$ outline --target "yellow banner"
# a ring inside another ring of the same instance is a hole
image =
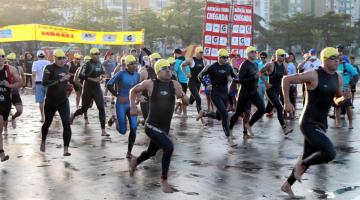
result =
[[[75,43],[92,44],[115,45],[140,45],[144,43],[144,31],[114,32],[101,32],[81,30],[74,29],[62,27],[44,25],[34,24],[28,24],[24,25],[14,25],[2,27],[0,29],[0,42],[7,42],[30,41],[41,41],[56,42]]]

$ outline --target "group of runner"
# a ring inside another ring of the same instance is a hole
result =
[[[90,51],[90,56],[85,56],[83,63],[81,54],[75,54],[73,60],[68,63],[66,53],[59,49],[53,51],[54,63],[45,60],[45,51],[37,51],[38,60],[34,62],[32,68],[36,102],[39,104],[42,126],[42,136],[40,150],[45,153],[47,132],[57,111],[60,116],[63,127],[64,156],[70,156],[69,147],[72,133],[71,125],[77,116],[83,115],[88,124],[87,111],[94,102],[99,112],[101,136],[110,136],[105,130],[106,122],[105,109],[106,103],[101,84],[105,81],[105,87],[112,95],[111,100],[115,107],[116,115],[109,117],[108,126],[116,125],[116,130],[122,135],[126,134],[128,123],[130,131],[126,156],[130,161],[130,175],[133,176],[137,166],[155,155],[159,149],[163,150],[161,182],[161,189],[167,193],[175,191],[167,181],[169,168],[174,146],[169,134],[174,111],[187,117],[187,105],[195,103],[199,121],[206,126],[206,117],[220,120],[225,135],[230,146],[235,147],[233,132],[240,116],[243,118],[243,139],[254,138],[253,125],[265,114],[270,117],[275,109],[283,134],[287,137],[293,130],[286,125],[285,119],[294,119],[296,110],[297,84],[303,84],[304,108],[300,118],[300,129],[305,137],[303,157],[297,161],[292,173],[281,189],[291,197],[296,197],[290,188],[296,180],[301,181],[301,176],[310,166],[330,162],[336,155],[332,142],[326,135],[328,112],[333,105],[337,127],[340,127],[340,112],[348,113],[349,128],[352,128],[352,104],[360,69],[355,64],[355,57],[351,55],[351,61],[344,55],[342,45],[337,48],[329,47],[322,49],[319,60],[315,49],[310,50],[304,57],[304,61],[297,65],[295,55],[282,49],[276,50],[271,60],[267,61],[268,53],[260,52],[252,45],[245,49],[245,60],[235,51],[229,52],[225,49],[218,50],[218,61],[210,63],[204,59],[203,47],[196,47],[194,57],[185,58],[181,49],[175,49],[172,57],[165,59],[158,53],[152,53],[144,48],[139,54],[135,49],[115,61],[112,52],[107,52],[105,63],[100,62],[100,50],[94,47]],[[12,53],[6,56],[4,50],[0,49],[0,134],[6,127],[12,104],[16,107],[16,113],[11,116],[12,127],[16,127],[15,119],[21,115],[23,108],[18,88],[22,87],[24,80],[23,69],[16,64],[16,55]],[[151,139],[148,148],[137,157],[132,155],[132,150],[135,143],[138,124],[138,103],[141,109],[145,133]],[[75,89],[77,110],[71,114],[70,110],[69,95]],[[208,103],[208,111],[202,108],[201,89],[204,85]],[[2,163],[10,158],[4,151],[2,137],[0,137],[0,154]],[[268,103],[265,107],[265,94]],[[191,92],[188,99],[187,89]],[[230,116],[230,110],[236,111]],[[211,107],[216,107],[216,113]]]

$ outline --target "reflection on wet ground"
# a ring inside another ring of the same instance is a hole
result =
[[[57,116],[50,129],[47,145],[47,152],[43,154],[39,152],[41,126],[33,96],[23,96],[25,107],[24,115],[17,120],[18,128],[14,130],[9,127],[8,135],[4,137],[5,149],[10,156],[10,160],[0,164],[0,199],[160,199],[170,199],[183,200],[194,199],[207,200],[230,199],[287,199],[286,195],[280,192],[280,187],[290,173],[295,160],[302,152],[303,137],[298,128],[298,121],[288,123],[296,130],[287,138],[283,137],[279,123],[275,116],[271,119],[265,117],[253,127],[256,134],[255,139],[243,141],[241,124],[237,125],[234,132],[239,147],[233,150],[227,146],[221,126],[219,121],[211,121],[210,125],[205,127],[195,120],[195,110],[193,105],[189,109],[189,118],[183,118],[175,115],[172,124],[171,136],[175,144],[175,148],[169,174],[169,181],[180,191],[173,194],[163,194],[159,187],[159,178],[161,171],[161,151],[152,159],[143,163],[132,178],[128,175],[129,163],[125,157],[127,149],[127,137],[117,133],[114,128],[107,128],[111,138],[101,138],[96,107],[90,110],[90,125],[85,125],[82,117],[77,118],[72,127],[73,135],[70,149],[72,157],[62,157],[62,129],[60,120]],[[293,191],[307,199],[356,199],[360,194],[360,175],[358,171],[360,164],[360,140],[359,129],[360,101],[355,107],[354,129],[350,131],[345,127],[339,129],[329,128],[328,134],[336,147],[337,155],[336,160],[328,165],[314,166],[305,174],[303,183],[295,183]],[[138,155],[145,149],[148,141],[140,125],[133,154]],[[113,113],[108,103],[107,116]],[[329,119],[330,128],[334,126],[334,121]]]

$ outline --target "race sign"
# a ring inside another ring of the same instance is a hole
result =
[[[228,36],[229,26],[228,26],[230,18],[230,5],[228,4],[209,3],[206,5],[205,16],[205,22],[203,34],[204,57],[208,60],[213,62],[218,60],[218,50],[222,48],[227,49],[228,40]]]
[[[245,57],[244,51],[247,47],[252,45],[253,31],[253,10],[251,5],[234,5],[233,26],[231,36],[231,50],[235,50],[239,53],[241,57]]]

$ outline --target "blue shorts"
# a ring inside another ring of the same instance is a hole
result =
[[[35,99],[36,103],[44,103],[44,101],[46,93],[46,87],[45,87],[40,83],[36,83],[35,86]]]
[[[204,90],[206,95],[210,95],[210,91],[207,89]]]
[[[123,135],[126,134],[127,128],[127,123],[126,118],[128,118],[130,126],[130,129],[133,129],[136,134],[137,124],[137,116],[131,116],[130,113],[130,105],[129,103],[125,104],[122,104],[117,101],[116,102],[116,112],[118,123],[118,132]]]

